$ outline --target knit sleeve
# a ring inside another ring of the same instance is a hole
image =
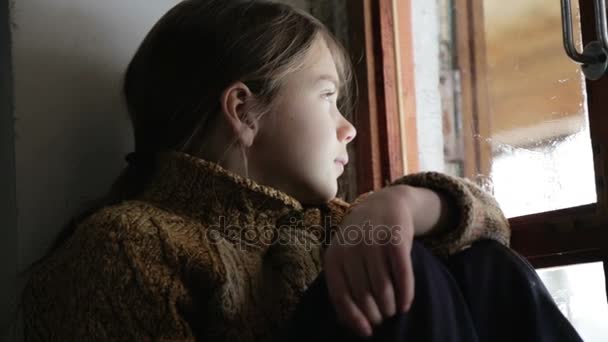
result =
[[[483,239],[493,239],[508,247],[511,233],[508,221],[493,196],[466,178],[460,178],[437,172],[421,172],[404,176],[394,181],[391,185],[403,184],[418,187],[427,188],[446,195],[457,208],[458,218],[451,228],[439,234],[432,234],[420,238],[436,255],[447,256],[455,253],[467,247],[476,240]]]
[[[482,239],[493,239],[509,247],[511,232],[509,223],[493,196],[466,178],[456,177],[436,172],[421,172],[404,176],[392,182],[389,186],[402,184],[430,189],[447,196],[456,207],[457,213],[457,220],[451,228],[438,234],[432,234],[418,238],[437,255],[445,257],[455,253],[469,246],[475,241]],[[361,194],[350,204],[340,199],[334,199],[331,203],[333,223],[339,224],[348,213],[375,191],[369,191]],[[328,226],[328,233],[332,233],[338,225]],[[322,249],[323,254],[329,245],[325,244]]]
[[[181,279],[178,257],[166,243],[162,232],[152,224],[137,222],[130,222],[122,215],[111,220],[98,216],[83,224],[59,254],[31,279],[27,292],[24,316],[28,340],[43,341],[85,341],[89,340],[110,341],[126,340],[133,341],[167,340],[176,341],[195,341],[195,336],[186,315],[193,310],[192,298]]]

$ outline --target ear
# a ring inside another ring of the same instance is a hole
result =
[[[243,83],[239,81],[232,84],[224,90],[220,98],[222,114],[231,129],[235,135],[240,141],[243,146],[247,147],[251,146],[259,128],[259,123],[251,118],[251,114],[248,110],[248,105],[254,98],[254,96],[248,87]]]

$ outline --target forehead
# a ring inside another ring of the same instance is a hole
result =
[[[303,76],[313,82],[317,82],[323,80],[332,81],[337,84],[339,80],[335,62],[330,50],[327,45],[324,39],[319,38],[314,42],[305,58],[304,67],[297,73],[301,77]]]

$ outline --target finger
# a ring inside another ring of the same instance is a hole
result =
[[[389,257],[391,265],[392,275],[394,280],[397,304],[397,309],[401,312],[405,312],[409,310],[413,301],[414,295],[414,286],[415,280],[411,260],[411,249],[404,244],[398,244],[389,246],[390,253]]]
[[[379,325],[382,321],[382,315],[375,301],[368,279],[369,277],[366,271],[364,257],[353,256],[344,266],[346,275],[347,285],[349,288],[350,294],[359,308],[373,325]]]
[[[326,278],[330,300],[334,306],[339,321],[340,321],[356,333],[364,337],[372,335],[372,329],[370,324],[364,314],[357,306],[352,298],[347,284],[345,275],[340,264],[334,264],[329,260],[328,266],[325,270]]]
[[[386,251],[381,248],[377,248],[374,253],[370,253],[369,257],[365,258],[366,264],[366,269],[368,276],[368,280],[371,285],[372,290],[375,300],[385,319],[391,317],[396,313],[396,301],[390,268],[390,263]]]

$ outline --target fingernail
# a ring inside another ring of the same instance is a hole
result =
[[[362,328],[362,332],[364,336],[364,337],[368,337],[372,335],[372,329],[370,325],[369,324],[365,324]]]

